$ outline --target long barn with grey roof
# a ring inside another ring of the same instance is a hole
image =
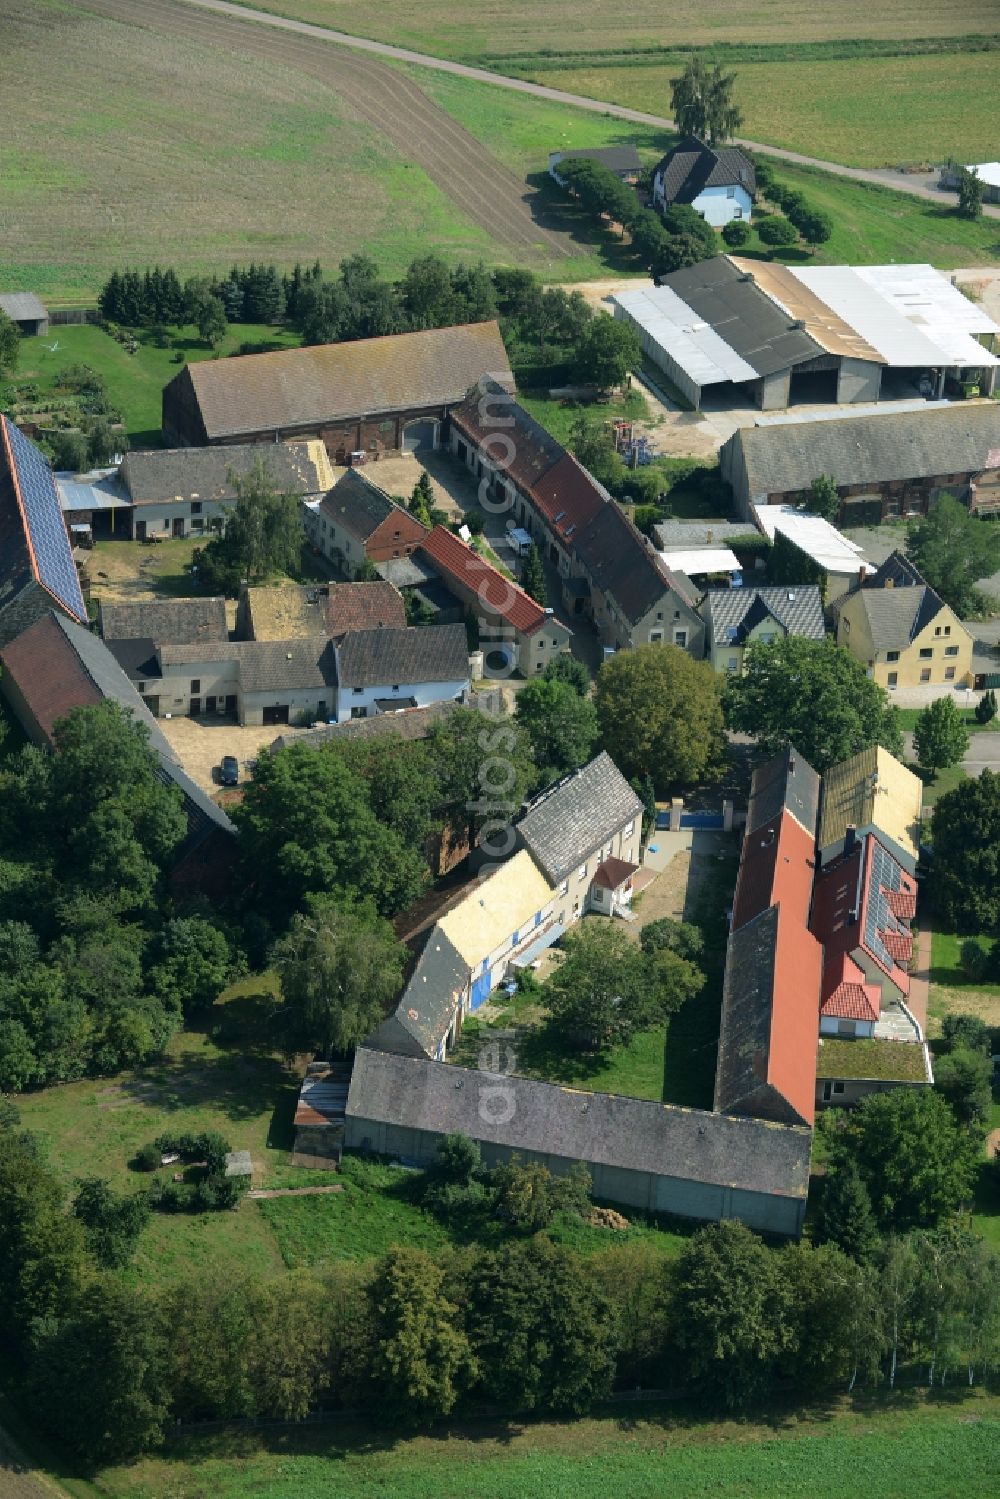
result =
[[[671,1106],[632,1098],[577,1090],[516,1075],[472,1070],[362,1047],[357,1051],[346,1109],[346,1146],[389,1155],[415,1165],[428,1165],[444,1135],[462,1133],[479,1143],[487,1165],[508,1160],[514,1152],[561,1174],[580,1161],[592,1172],[594,1197],[643,1211],[711,1221],[735,1217],[760,1231],[796,1237],[801,1232],[808,1191],[811,1130]]]
[[[450,408],[462,401],[468,389],[487,373],[504,382],[513,379],[497,322],[486,322],[195,363],[186,367],[164,388],[162,426],[169,443],[182,446],[242,442],[273,442],[302,437],[321,438],[333,462],[347,462],[354,451],[372,455],[397,450],[411,451],[438,446],[440,428]]]
[[[918,410],[883,410],[870,415],[838,415],[822,420],[768,424],[738,429],[719,451],[722,475],[732,486],[738,509],[749,517],[751,504],[802,503],[813,481],[821,475],[832,476],[841,497],[840,524],[859,525],[902,514],[925,512],[942,491],[965,500],[976,475],[1000,468],[1000,403],[961,402],[954,405],[923,404]]]

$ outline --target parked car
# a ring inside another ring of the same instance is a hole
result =
[[[236,757],[228,755],[222,758],[220,778],[222,786],[232,787],[239,785],[239,764]]]

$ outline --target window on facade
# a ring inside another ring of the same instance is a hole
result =
[[[942,632],[941,631],[941,626],[937,626],[934,631],[935,636],[940,636]]]
[[[838,1020],[838,1035],[853,1036],[855,1033],[855,1022],[852,1020]]]
[[[887,662],[898,662],[899,658],[899,650],[891,650],[887,652]]]
[[[586,861],[578,870],[578,881],[582,881],[587,877],[588,869]]]
[[[634,820],[628,823],[624,828],[622,832],[622,838],[628,838],[632,836],[634,829]],[[609,847],[609,853],[610,851],[610,845]]]
[[[650,643],[658,643],[663,641],[663,633],[662,629],[655,629],[650,631],[649,638]]]
[[[655,616],[657,621],[662,621],[663,617],[662,611],[658,611]]]
[[[687,642],[687,630],[674,630],[674,641],[675,645],[682,648],[686,648]]]
[[[727,199],[735,199],[736,191],[735,186],[727,187],[726,193]]]
[[[951,630],[950,625],[946,625],[943,632],[945,636],[950,636]]]
[[[190,512],[192,516],[201,515],[203,510],[202,502],[192,502],[190,508]]]
[[[844,1095],[846,1085],[843,1081],[834,1081],[832,1089],[834,1095]]]
[[[944,675],[946,681],[951,681],[955,679],[956,673],[956,669],[953,667],[946,667]]]
[[[569,884],[568,879],[563,881],[560,887],[560,895],[566,895],[568,891]]]
[[[145,682],[141,681],[137,683],[137,689],[139,693],[145,692],[147,684]]]
[[[887,678],[887,683],[890,688],[896,687],[898,679],[898,672],[889,672]]]
[[[919,658],[922,660],[929,660],[933,658],[933,647],[928,648],[921,648],[919,651]]]
[[[190,682],[190,693],[193,695],[198,695],[201,691],[201,683],[200,679],[192,679]]]
[[[945,649],[945,657],[956,657],[959,653],[959,646],[947,646]]]
[[[680,617],[680,611],[675,609],[673,612],[673,618],[676,622]]]
[[[738,669],[739,664],[737,656],[730,656],[727,661],[727,671],[734,674]]]
[[[355,687],[353,690],[354,695],[359,695],[362,693],[363,689],[359,687]]]
[[[162,526],[163,531],[170,531],[170,522],[169,518],[163,520]]]
[[[923,668],[920,672],[920,682],[929,682],[931,679],[931,668]]]
[[[354,719],[364,718],[366,715],[366,708],[363,706],[356,706],[351,708],[351,718]]]

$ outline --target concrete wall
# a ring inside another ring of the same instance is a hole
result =
[[[805,1210],[805,1199],[785,1198],[677,1178],[664,1174],[636,1171],[586,1161],[593,1177],[593,1197],[645,1212],[655,1212],[706,1221],[737,1218],[758,1231],[794,1237],[800,1234]],[[425,1167],[433,1158],[441,1135],[351,1116],[346,1120],[345,1147],[386,1155],[406,1163]],[[521,1160],[540,1162],[555,1174],[564,1175],[575,1162],[543,1151],[520,1151]],[[487,1141],[480,1141],[483,1161],[489,1168],[510,1159],[513,1150]]]
[[[304,718],[311,722],[328,720],[333,715],[335,688],[318,686],[313,688],[292,690],[278,688],[265,692],[243,693],[240,698],[239,722],[248,725],[256,725],[264,723],[264,709],[279,706],[287,706],[289,710],[289,722],[294,725]]]
[[[790,386],[792,370],[783,370],[762,378],[754,383],[752,387],[754,399],[762,412],[787,408],[790,401]]]
[[[622,307],[616,304],[614,308],[614,317],[629,324],[638,337],[643,351],[658,368],[662,369],[676,387],[692,405],[695,410],[699,409],[702,396],[702,387],[697,384],[682,366],[675,361],[666,348],[657,342],[645,328]]]
[[[858,1020],[841,1020],[833,1016],[823,1016],[820,1020],[820,1035],[833,1036],[851,1036],[855,1038],[870,1038],[874,1036],[875,1022]],[[842,1031],[841,1026],[850,1027]]]
[[[844,357],[840,361],[837,388],[837,403],[878,402],[881,382],[882,366],[869,361],[858,360]]]
[[[927,1081],[918,1082],[894,1080],[854,1079],[817,1079],[816,1104],[818,1108],[838,1108],[851,1107],[873,1094],[889,1092],[901,1088],[918,1089],[930,1086]],[[825,1096],[828,1083],[830,1087],[830,1097]]]

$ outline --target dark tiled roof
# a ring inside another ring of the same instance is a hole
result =
[[[705,547],[733,545],[741,539],[757,539],[760,534],[752,522],[724,521],[699,521],[668,520],[659,522],[653,527],[662,550],[694,550]]]
[[[443,932],[436,925],[430,932],[393,1016],[404,1032],[413,1037],[426,1055],[433,1056],[450,1027],[455,1011],[469,980],[469,967]],[[388,1028],[382,1027],[365,1043],[377,1049],[396,1050],[396,1046],[384,1044],[380,1037]]]
[[[440,407],[460,402],[471,386],[485,374],[510,378],[509,363],[496,321],[276,352],[204,361],[188,366],[175,380],[192,388],[209,440],[258,432],[312,426],[363,415],[373,417],[392,412]]]
[[[86,621],[87,614],[53,473],[40,452],[4,414],[0,413],[0,610],[4,609],[31,581],[37,582],[60,608],[79,621]]]
[[[700,606],[700,612],[711,624],[713,644],[717,647],[728,643],[743,644],[750,629],[770,614],[788,634],[813,639],[823,639],[825,632],[822,601],[818,586],[814,584],[799,584],[791,586],[757,588],[713,589],[707,592]]]
[[[643,809],[641,801],[605,751],[586,766],[549,788],[533,801],[517,824],[519,838],[553,885],[557,884],[601,847],[627,823],[640,817]]]
[[[822,347],[802,329],[726,256],[720,256],[665,275],[660,282],[690,307],[698,320],[708,325],[744,360],[761,375],[773,374],[822,355]],[[806,482],[825,470],[819,466]]]
[[[484,447],[490,460],[502,463],[505,475],[524,490],[530,490],[564,455],[565,449],[497,382],[484,381],[467,399],[450,413],[451,423],[477,447]]]
[[[409,516],[386,492],[356,469],[348,469],[337,482],[324,496],[320,504],[320,512],[348,530],[361,541],[366,541],[384,520],[395,511],[404,516]]]
[[[752,198],[756,192],[756,180],[753,165],[743,152],[734,147],[711,148],[694,135],[682,139],[660,162],[655,170],[655,175],[661,178],[665,202],[691,204],[705,188],[741,185]]]
[[[122,603],[101,600],[99,612],[101,632],[106,641],[150,640],[158,644],[186,645],[201,642],[223,642],[229,640],[225,601],[222,597],[207,598],[153,599]]]
[[[335,647],[339,680],[342,688],[366,687],[400,683],[468,681],[470,673],[467,637],[464,624],[451,624],[416,628],[357,631],[346,636]]]
[[[788,811],[811,836],[815,838],[818,817],[821,778],[792,746],[788,746],[754,772],[745,830],[745,838],[774,819],[784,810]]]
[[[427,560],[447,583],[450,578],[463,588],[477,594],[484,608],[504,619],[521,634],[533,635],[549,618],[542,607],[514,582],[508,579],[470,546],[442,526],[437,526],[425,537],[419,549],[420,558]]]
[[[496,1091],[496,1075],[435,1062],[362,1048],[357,1052],[347,1107],[348,1128],[357,1140],[363,1139],[364,1121],[382,1122],[433,1134],[463,1133],[476,1140],[515,1150],[545,1153],[566,1161],[579,1161],[797,1199],[806,1197],[812,1132],[601,1093],[583,1092],[514,1075],[503,1079],[510,1107],[500,1111],[489,1106],[487,1093]]]
[[[831,419],[741,428],[731,440],[745,467],[750,495],[792,493],[806,489],[818,475],[833,474],[839,487],[888,481],[974,473],[986,468],[989,453],[1000,448],[1000,404],[996,402],[936,406],[932,403],[918,411],[886,411],[870,416],[837,416]]]
[[[246,477],[258,462],[264,464],[279,492],[306,496],[320,493],[325,488],[325,476],[319,472],[305,442],[222,446],[129,452],[122,461],[120,473],[133,503],[138,505],[188,500],[207,502],[236,502],[236,491],[230,475]]]
[[[904,651],[916,637],[944,606],[938,595],[926,583],[918,586],[880,588],[876,589],[862,588],[859,592],[860,602],[867,616],[874,649],[879,652],[895,649]]]
[[[272,586],[248,587],[243,594],[248,634],[255,640],[282,640],[328,633],[332,636],[342,635],[352,629],[406,626],[405,606],[397,589],[384,581],[322,585]]]
[[[670,592],[674,592],[693,609],[699,597],[692,584],[681,573],[670,573],[660,564],[654,552],[617,503],[609,501],[594,516],[578,537],[574,537],[575,549],[596,588],[611,596],[630,624],[637,624]]]
[[[295,690],[333,686],[337,683],[335,648],[325,635],[312,638],[262,642],[245,642],[238,645],[240,686],[243,692]]]
[[[567,150],[555,153],[559,158],[559,162],[580,159],[591,160],[616,173],[626,173],[639,172],[642,166],[635,144],[626,143],[609,147]],[[559,163],[555,165],[557,172]]]

